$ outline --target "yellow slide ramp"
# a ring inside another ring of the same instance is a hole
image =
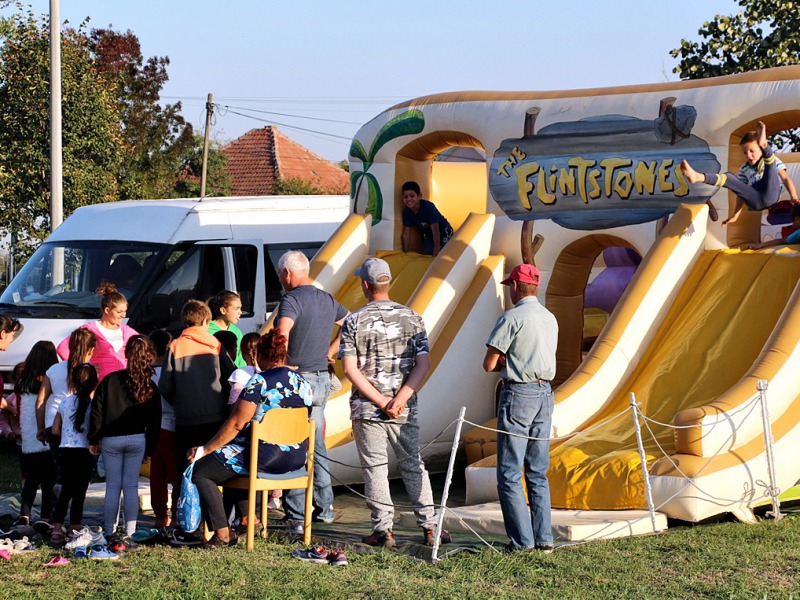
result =
[[[800,276],[800,258],[776,253],[744,253],[732,251],[704,251],[667,315],[650,347],[639,362],[637,369],[607,407],[592,420],[599,423],[625,410],[629,404],[629,393],[634,392],[644,415],[660,423],[671,423],[678,413],[710,405],[738,383],[756,361],[788,303]],[[584,509],[624,509],[645,507],[643,476],[631,416],[625,415],[595,430],[573,437],[552,449],[550,475],[553,507]],[[651,422],[643,438],[648,462],[677,453],[675,429]]]

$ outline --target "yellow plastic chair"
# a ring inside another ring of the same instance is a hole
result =
[[[246,545],[247,551],[252,551],[254,546],[256,501],[256,492],[262,491],[261,521],[263,525],[262,537],[267,537],[267,528],[268,492],[277,489],[306,489],[306,496],[304,518],[304,544],[310,545],[312,520],[315,421],[308,420],[308,408],[274,408],[266,412],[261,423],[252,422],[250,448],[257,449],[259,440],[275,444],[291,445],[300,443],[308,439],[308,452],[305,468],[285,474],[276,474],[258,473],[257,468],[258,452],[252,450],[250,454],[249,475],[233,478],[223,483],[223,487],[239,489],[248,489],[248,516]]]

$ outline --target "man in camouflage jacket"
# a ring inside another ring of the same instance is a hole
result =
[[[391,274],[389,265],[380,258],[368,258],[356,274],[361,277],[362,291],[369,301],[367,305],[346,317],[342,326],[340,353],[345,374],[353,386],[350,403],[354,437],[362,468],[368,505],[371,510],[373,533],[363,541],[372,545],[390,547],[395,545],[392,529],[394,512],[389,488],[387,442],[392,445],[405,486],[414,506],[418,525],[424,528],[426,542],[432,543],[435,518],[430,480],[420,455],[417,397],[416,393],[430,367],[430,360],[427,334],[421,317],[408,307],[390,300],[388,291]]]

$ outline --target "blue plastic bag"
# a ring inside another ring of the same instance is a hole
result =
[[[192,482],[192,478],[194,463],[191,463],[184,472],[182,476],[180,496],[177,505],[177,523],[179,528],[186,532],[193,532],[199,528],[201,521],[201,510],[199,493],[196,485]]]

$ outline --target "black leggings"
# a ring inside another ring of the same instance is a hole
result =
[[[60,458],[62,478],[62,485],[60,494],[57,500],[53,514],[53,523],[64,524],[68,506],[70,507],[70,525],[82,524],[84,502],[94,466],[94,458],[87,448],[60,448]]]
[[[45,451],[28,454],[22,454],[20,460],[21,469],[24,479],[21,495],[21,502],[20,515],[30,517],[33,504],[35,500],[37,489],[41,486],[42,492],[42,501],[40,513],[40,518],[49,520],[52,515],[54,504],[53,488],[55,481],[55,467],[51,451]]]
[[[217,486],[238,475],[223,465],[220,460],[212,454],[202,458],[195,463],[192,480],[197,487],[200,498],[202,513],[210,530],[215,531],[229,526],[228,517],[231,508],[235,503],[238,514],[247,515],[248,500],[246,490],[225,488],[221,494]]]

